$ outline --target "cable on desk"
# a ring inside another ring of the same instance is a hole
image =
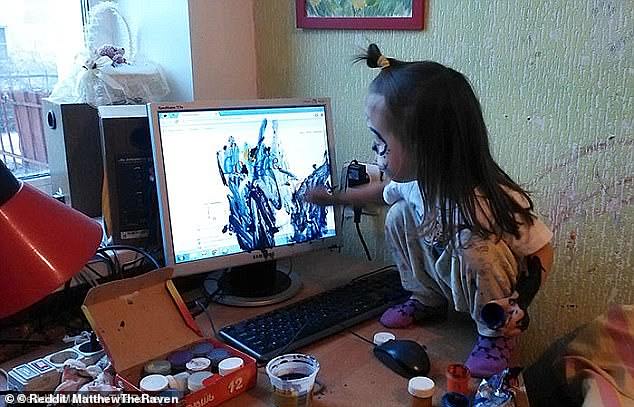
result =
[[[126,273],[128,268],[138,267],[145,259],[143,256],[139,257],[139,253],[135,253],[135,258],[132,260],[125,263],[121,264],[121,271],[122,273]]]
[[[373,346],[375,346],[374,342],[373,342],[359,334],[351,330],[348,330],[348,332],[366,342],[372,345]]]
[[[142,255],[156,268],[160,268],[160,266],[156,259],[147,252],[146,251],[136,247],[128,245],[111,245],[102,247],[97,250],[98,253],[104,253],[102,252],[112,251],[116,259],[117,253],[116,255],[116,250],[127,250],[132,251],[138,253]],[[117,260],[118,263],[118,257]]]
[[[107,251],[108,250],[104,250],[103,253],[104,255],[110,257],[113,262],[115,266],[115,270],[116,270],[114,274],[118,276],[118,278],[123,278],[122,274],[121,269],[119,258],[116,250],[112,250],[112,256],[108,256]]]
[[[100,273],[93,267],[92,268],[91,263],[87,263],[86,265],[85,263],[85,267],[95,274],[97,277],[98,278],[105,278],[105,276],[104,276]],[[92,264],[94,264],[93,262]]]
[[[202,309],[210,323],[211,327],[216,338],[220,339],[216,329],[209,309],[214,301],[215,296],[222,292],[221,287],[218,285],[214,291],[210,294],[207,294],[204,290],[203,292],[206,299],[208,301],[206,306],[203,307],[199,301],[201,297],[194,300],[194,302],[198,307]],[[224,275],[227,271],[226,269],[218,278],[207,276],[204,281],[211,280],[218,282]]]
[[[362,275],[356,277],[351,280],[351,282],[352,282],[365,278],[369,277],[373,275],[384,271],[388,269],[395,268],[396,268],[396,265],[388,265],[382,267],[378,269],[373,270]]]
[[[200,307],[207,317],[210,323],[215,338],[219,338],[212,318],[209,310],[210,304],[206,305],[208,306],[203,306],[197,299],[193,302],[199,307],[199,309]]]
[[[360,222],[357,222],[355,218],[355,225],[358,236],[365,252],[366,256],[370,262],[372,259],[367,245],[360,229]],[[355,213],[357,210],[357,208],[355,208]]]
[[[117,271],[114,263],[112,259],[108,256],[101,253],[96,253],[94,259],[97,259],[94,261],[92,261],[87,264],[92,264],[100,262],[105,263],[109,269],[109,271],[108,275],[113,275],[118,272]]]

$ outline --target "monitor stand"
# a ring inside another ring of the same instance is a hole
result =
[[[218,271],[210,273],[206,278],[203,284],[206,294],[216,302],[226,305],[250,307],[264,306],[285,301],[298,293],[302,286],[298,273],[285,273],[277,269],[276,260],[232,268],[230,271]]]

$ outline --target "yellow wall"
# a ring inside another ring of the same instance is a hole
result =
[[[532,190],[540,213],[555,231],[556,261],[552,277],[532,308],[533,322],[523,341],[524,357],[531,360],[556,337],[589,320],[605,309],[608,302],[632,303],[634,295],[634,139],[632,133],[632,73],[633,9],[629,0],[535,1],[529,2],[489,1],[427,0],[426,30],[417,32],[300,30],[295,28],[295,8],[292,0],[257,0],[254,6],[256,47],[258,70],[258,91],[261,97],[332,96],[338,163],[354,158],[370,160],[370,137],[365,127],[363,105],[367,84],[376,73],[360,64],[351,65],[352,57],[370,41],[378,43],[386,55],[410,60],[431,59],[448,65],[466,74],[471,80],[481,100],[497,160],[514,178]],[[349,251],[363,256],[351,227],[347,227],[345,239]],[[382,231],[381,219],[363,221],[366,235]],[[383,236],[376,239],[367,236],[375,256],[384,256]]]

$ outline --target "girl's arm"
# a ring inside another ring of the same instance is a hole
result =
[[[552,244],[549,242],[544,246],[530,256],[537,256],[540,260],[543,269],[541,282],[544,283],[545,282],[553,264],[554,252]]]
[[[320,205],[349,205],[357,207],[362,207],[369,204],[384,205],[383,194],[383,190],[390,180],[384,180],[380,182],[374,182],[348,189],[344,191],[335,191],[331,193],[324,187],[319,187],[308,191],[305,196],[305,200]]]

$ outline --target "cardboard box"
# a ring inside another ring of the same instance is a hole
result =
[[[237,350],[210,338],[205,338],[187,308],[171,280],[172,272],[171,268],[164,268],[136,277],[107,283],[91,289],[86,296],[82,309],[110,359],[116,372],[115,384],[127,391],[139,391],[138,384],[142,375],[144,364],[152,360],[163,359],[172,352],[192,345],[203,340],[210,342],[216,347],[224,347],[234,356],[244,359],[244,367],[226,376],[215,374],[204,382],[203,389],[189,394],[180,401],[182,406],[209,407],[216,406],[254,386],[256,382],[256,360]]]

